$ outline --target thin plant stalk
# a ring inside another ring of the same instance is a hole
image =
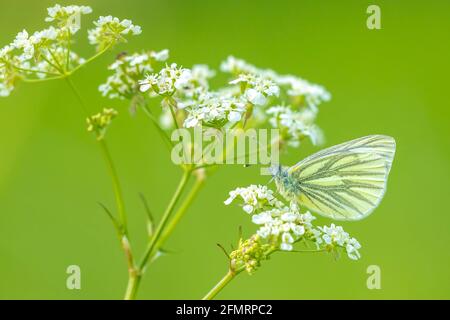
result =
[[[231,266],[227,273],[202,299],[203,300],[212,300],[219,293],[224,289],[226,285],[230,283],[238,274],[245,270],[245,267],[240,267],[234,271]],[[310,253],[314,253],[325,252],[327,249],[307,250],[284,251],[274,248],[272,248],[265,252],[265,256],[268,257],[275,252],[285,252]]]
[[[182,177],[176,190],[170,201],[168,206],[161,219],[149,244],[139,265],[139,269],[142,270],[144,269],[149,259],[152,254],[161,235],[174,209],[184,190],[186,186],[190,176],[190,171],[186,169],[183,173]]]
[[[204,300],[210,300],[214,299],[215,296],[224,289],[226,285],[230,283],[239,273],[243,271],[243,269],[239,270],[241,271],[235,271],[229,270],[225,276],[201,299]]]
[[[108,147],[106,141],[102,138],[99,143],[111,177],[116,201],[116,205],[119,216],[119,219],[123,235],[128,235],[127,224],[127,215],[126,215],[124,199],[122,189],[114,163]]]
[[[142,278],[140,273],[138,272],[133,273],[135,274],[130,274],[126,291],[125,295],[124,300],[134,300],[137,294],[137,290],[138,290],[141,279]]]
[[[173,232],[175,228],[178,224],[185,214],[187,210],[195,199],[205,182],[205,178],[199,176],[196,180],[191,190],[185,199],[168,224],[156,246],[157,250],[161,248],[164,244],[167,239]]]
[[[191,175],[191,170],[185,169],[176,190],[171,199],[151,239],[143,256],[143,257],[136,270],[136,272],[129,280],[125,296],[125,300],[132,300],[136,298],[137,293],[142,276],[148,263],[155,253],[157,248],[157,245],[160,239],[172,213],[182,194],[186,187],[188,182]]]
[[[119,217],[119,240],[127,260],[128,271],[129,279],[126,292],[125,299],[128,297],[134,297],[140,280],[140,274],[139,269],[136,268],[132,251],[129,243],[128,236],[127,217],[125,209],[125,204],[120,180],[110,152],[105,140],[101,139],[99,142],[100,148],[107,165],[110,176],[112,181],[116,204]],[[85,113],[88,113],[87,108],[81,95],[72,81],[70,77],[64,77],[77,98]]]
[[[70,77],[64,77],[64,78],[73,92],[78,101],[82,108],[85,114],[85,116],[88,116],[89,114],[86,103],[85,102],[77,88]]]
[[[158,132],[161,136],[169,150],[170,151],[173,146],[173,144],[166,132],[162,129],[158,122],[158,121],[155,117],[146,103],[142,105],[144,106],[143,107],[144,113],[148,116],[158,131]]]

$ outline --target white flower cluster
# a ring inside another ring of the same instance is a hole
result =
[[[191,69],[180,67],[176,63],[168,64],[159,71],[151,71],[147,64],[148,58],[143,58],[141,63],[137,62],[143,74],[140,80],[128,79],[126,83],[121,79],[122,75],[117,74],[109,78],[105,84],[99,87],[102,94],[111,98],[127,98],[131,100],[135,96],[145,93],[144,98],[163,97],[161,105],[163,109],[160,118],[160,124],[165,130],[174,125],[176,119],[178,125],[182,125],[187,128],[198,127],[228,128],[233,127],[241,128],[245,127],[270,125],[281,130],[281,146],[287,145],[297,147],[302,139],[309,137],[314,144],[319,144],[322,140],[321,130],[315,125],[318,110],[316,105],[331,98],[327,91],[320,86],[309,83],[305,80],[291,76],[279,75],[271,70],[259,69],[244,61],[230,56],[221,65],[221,70],[228,73],[232,73],[234,79],[225,86],[215,90],[210,89],[209,81],[217,74],[206,65],[194,65]],[[173,111],[167,110],[168,105]]]
[[[285,76],[278,76],[276,82],[281,86],[286,87],[288,96],[292,97],[292,101],[297,103],[297,105],[301,106],[305,105],[315,111],[317,111],[318,106],[323,102],[331,101],[331,94],[322,86],[315,84],[313,84],[305,80],[291,75]]]
[[[313,242],[316,246],[318,250],[323,249],[331,252],[335,251],[339,248],[345,251],[349,258],[355,260],[361,258],[358,250],[362,247],[355,238],[351,238],[340,226],[330,225],[332,226],[315,227],[312,222],[316,219],[310,212],[301,213],[299,206],[292,201],[288,206],[274,196],[272,191],[265,186],[257,185],[250,185],[249,187],[243,188],[237,188],[229,193],[229,198],[224,202],[227,206],[237,199],[241,200],[245,212],[252,214],[252,222],[259,226],[259,228],[256,233],[261,239],[265,239],[268,244],[285,251],[292,251],[294,248],[294,244],[303,240]]]
[[[244,97],[252,104],[258,106],[263,106],[267,104],[267,98],[271,96],[279,97],[280,89],[272,80],[263,78],[263,77],[252,74],[241,74],[238,78],[230,82],[230,84],[239,84],[241,87],[241,89],[244,93]]]
[[[55,22],[57,26],[61,29],[67,29],[73,34],[77,32],[80,28],[80,16],[92,13],[92,8],[87,6],[82,6],[72,5],[64,7],[56,3],[56,5],[47,9],[48,13],[48,17],[44,20],[47,22]]]
[[[283,206],[283,203],[276,198],[273,194],[273,191],[266,186],[258,185],[250,185],[249,187],[239,188],[229,192],[229,198],[223,202],[227,205],[231,204],[236,198],[240,198],[243,202],[243,210],[248,213],[254,213],[267,207],[272,208],[279,208]]]
[[[97,46],[97,51],[101,51],[119,42],[124,42],[126,41],[124,37],[126,35],[138,35],[142,33],[141,27],[132,23],[132,21],[127,19],[121,20],[119,18],[111,16],[101,16],[98,20],[94,22],[96,28],[92,29],[88,31],[88,37],[90,44]]]
[[[280,250],[289,251],[293,250],[293,244],[307,233],[312,235],[312,226],[311,221],[316,219],[308,212],[301,214],[295,204],[291,204],[290,207],[285,206],[281,208],[275,208],[252,216],[252,222],[258,225],[262,225],[257,233],[260,237],[276,243],[280,242]]]
[[[268,96],[279,96],[282,98],[275,101],[275,105],[262,110],[258,109],[254,110],[261,118],[268,117],[269,122],[272,126],[281,130],[283,142],[292,147],[298,147],[301,141],[305,136],[309,137],[314,144],[320,144],[323,139],[321,131],[314,123],[317,117],[318,107],[322,102],[330,101],[331,96],[322,86],[311,83],[301,78],[290,75],[279,75],[275,71],[268,69],[260,69],[246,62],[246,61],[230,56],[221,64],[221,71],[233,74],[237,79],[230,82],[233,84],[240,84],[242,89],[250,102],[255,105],[266,106]],[[251,83],[253,79],[258,79],[259,85],[254,88],[246,86],[247,83]]]
[[[0,96],[3,97],[8,96],[14,88],[14,84],[17,76],[16,71],[14,67],[14,60],[18,60],[12,56],[12,51],[14,50],[14,46],[8,45],[1,49],[0,50]]]
[[[178,67],[177,63],[172,63],[170,66],[168,65],[159,72],[147,75],[145,79],[139,82],[140,86],[140,91],[145,92],[149,91],[152,95],[158,95],[168,97],[172,96],[178,90],[182,91],[188,87],[191,79],[192,79],[192,74],[191,70],[182,67]]]
[[[244,75],[250,75],[257,76],[271,80],[285,92],[287,96],[291,98],[292,102],[300,106],[305,106],[316,109],[320,103],[328,101],[331,99],[330,93],[323,87],[319,85],[311,83],[301,78],[291,75],[278,75],[275,71],[268,69],[261,69],[254,66],[241,59],[238,59],[230,55],[221,65],[221,69],[223,72],[230,73],[241,78]]]
[[[147,73],[153,72],[155,64],[166,61],[169,56],[169,51],[166,49],[159,52],[152,51],[150,52],[135,53],[130,55],[124,54],[119,55],[114,63],[107,68],[115,73],[108,77],[106,83],[99,86],[99,90],[102,94],[102,95],[111,99],[117,98],[122,99],[131,99],[137,90],[138,82]]]
[[[200,93],[198,97],[194,100],[190,100],[179,104],[179,108],[185,108],[188,114],[184,122],[184,126],[187,128],[203,125],[219,128],[223,126],[226,122],[235,123],[241,120],[245,111],[245,103],[232,96],[221,95],[221,93],[205,91]]]
[[[81,22],[81,16],[91,13],[92,9],[87,6],[78,6],[74,5],[66,6],[56,5],[47,9],[48,15],[45,20],[50,26],[42,30],[30,33],[26,30],[19,32],[13,41],[0,50],[0,96],[7,96],[13,91],[16,81],[21,79],[30,80],[49,78],[58,78],[70,75],[72,71],[87,62],[71,50],[73,35],[80,30]],[[133,25],[130,20],[121,20],[109,16],[100,18],[96,23],[96,28],[89,31],[89,40],[98,46],[99,50],[110,47],[119,41],[125,41],[124,36],[130,34],[137,34],[141,32],[140,27]]]
[[[67,69],[75,67],[85,61],[76,54],[68,49],[71,35],[75,33],[79,30],[79,19],[82,14],[87,14],[92,11],[90,7],[80,6],[74,6],[62,7],[58,5],[48,9],[48,16],[45,21],[55,24],[45,29],[30,34],[26,29],[18,33],[13,42],[0,49],[0,96],[8,96],[14,88],[16,80],[26,76],[44,78],[50,75],[58,75],[62,73]]]
[[[280,129],[280,133],[282,138],[289,146],[296,147],[300,146],[300,141],[305,137],[309,137],[314,145],[320,145],[323,141],[323,135],[319,127],[315,123],[317,113],[308,108],[295,111],[289,106],[272,106],[265,112],[270,116],[269,121],[272,127]]]
[[[358,250],[362,247],[355,238],[351,238],[347,232],[345,232],[341,226],[336,226],[332,223],[329,227],[327,226],[317,228],[322,232],[321,238],[326,245],[331,246],[338,246],[344,248],[349,258],[353,260],[358,260],[361,256]]]
[[[241,74],[261,74],[261,70],[256,67],[253,65],[248,63],[244,60],[236,58],[235,57],[230,55],[227,59],[222,62],[220,68],[222,72],[229,73],[237,76]]]

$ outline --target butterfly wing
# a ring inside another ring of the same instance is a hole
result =
[[[380,135],[372,135],[350,141],[321,151],[306,158],[292,167],[288,169],[288,173],[294,177],[298,183],[300,191],[297,197],[297,201],[311,210],[324,216],[338,220],[358,220],[367,216],[377,207],[384,195],[388,176],[395,153],[395,141],[392,137]]]

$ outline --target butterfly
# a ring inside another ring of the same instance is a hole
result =
[[[271,172],[279,193],[289,201],[294,201],[321,215],[338,220],[359,220],[368,216],[380,203],[385,193],[387,181],[395,153],[396,146],[394,138],[382,135],[370,135],[331,147],[318,152],[308,157],[291,167],[273,166]]]

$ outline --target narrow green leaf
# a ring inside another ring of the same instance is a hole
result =
[[[147,201],[145,197],[142,193],[139,193],[139,196],[143,204],[145,211],[147,215],[147,231],[149,236],[152,236],[154,232],[154,218]]]
[[[99,202],[98,203],[100,206],[106,213],[111,220],[115,229],[120,235],[120,230],[121,230],[119,222],[116,220],[108,208],[103,204]]]

